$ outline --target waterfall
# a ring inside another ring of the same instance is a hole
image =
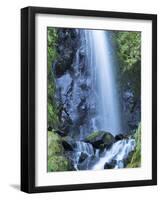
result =
[[[95,156],[96,158],[96,155],[98,159],[98,151],[94,152],[94,148],[93,147],[90,143],[86,143],[81,141],[77,141],[75,144],[74,151],[75,151],[73,161],[74,159],[74,165],[75,169],[79,170],[82,169],[86,169],[86,170],[91,168],[91,158]]]
[[[93,168],[91,169],[96,170],[104,169],[105,163],[112,163],[110,162],[115,161],[113,168],[117,169],[118,168],[123,168],[124,166],[124,160],[128,158],[130,152],[134,151],[135,147],[135,140],[133,139],[124,140],[126,139],[122,140],[121,140],[113,144],[111,148],[110,149],[106,151],[105,155],[101,158],[99,160],[93,167]]]
[[[119,104],[117,92],[117,88],[115,80],[114,65],[112,59],[113,59],[111,47],[109,39],[110,34],[108,31],[98,30],[85,30],[86,45],[86,49],[88,62],[88,66],[90,69],[93,83],[91,87],[95,95],[96,106],[97,106],[96,110],[96,114],[95,118],[91,120],[93,123],[94,129],[101,130],[108,131],[115,135],[121,131],[121,127],[119,111]]]
[[[81,141],[77,141],[76,143],[75,150],[78,152],[82,152],[87,154],[88,155],[94,155],[94,151],[93,147],[90,143],[86,143]]]
[[[122,131],[120,119],[119,106],[119,98],[117,94],[117,89],[115,73],[115,67],[113,63],[112,47],[110,43],[110,34],[108,31],[98,30],[86,30],[85,33],[86,44],[86,48],[87,64],[90,70],[91,74],[91,78],[92,82],[91,87],[94,94],[96,106],[96,115],[91,119],[92,125],[94,130],[102,130],[107,131],[115,135]],[[124,168],[124,161],[128,156],[130,152],[134,150],[135,146],[135,139],[124,139],[114,143],[111,148],[106,151],[104,156],[97,161],[91,169],[95,170],[100,169],[105,169],[105,164],[109,164],[113,162],[112,168]]]

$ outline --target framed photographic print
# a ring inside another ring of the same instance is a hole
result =
[[[29,193],[42,192],[76,190],[123,187],[157,185],[157,16],[153,14],[145,14],[69,9],[33,7],[28,7],[21,10],[21,190]]]

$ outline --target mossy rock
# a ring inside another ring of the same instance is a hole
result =
[[[136,146],[135,150],[131,155],[129,159],[129,165],[128,163],[127,168],[136,168],[141,166],[141,124],[139,124],[138,128],[135,133]]]
[[[61,171],[67,171],[72,170],[72,166],[70,161],[65,155],[65,151],[62,144],[62,140],[61,136],[54,132],[48,131],[48,172]]]
[[[52,157],[51,156],[59,154],[60,155],[64,153],[64,149],[62,145],[62,140],[60,136],[54,132],[48,131],[48,157]]]
[[[63,156],[55,155],[51,157],[48,159],[48,172],[61,171],[67,171],[71,170],[71,166],[69,161],[66,157],[62,155]]]
[[[109,146],[114,143],[115,139],[113,135],[111,133],[103,131],[98,131],[94,132],[89,135],[85,138],[85,142],[91,143],[95,149],[96,148],[102,149]]]

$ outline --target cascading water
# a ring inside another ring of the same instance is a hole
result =
[[[112,163],[110,162],[115,161],[113,168],[123,168],[124,166],[124,160],[128,158],[129,153],[135,149],[135,140],[133,139],[124,140],[126,139],[118,141],[117,142],[113,144],[111,148],[106,151],[105,155],[101,158],[100,159],[92,168],[94,170],[104,169],[105,165],[105,163]]]
[[[95,94],[96,99],[95,99],[97,107],[95,119],[93,119],[94,128],[98,130],[102,130],[111,132],[113,135],[117,134],[121,132],[121,126],[119,114],[119,104],[118,99],[114,74],[114,66],[112,60],[113,58],[111,54],[111,50],[112,48],[108,39],[109,35],[110,34],[106,31],[100,30],[86,30],[85,32],[88,66],[90,69],[93,82],[92,86],[94,86],[92,89]],[[97,121],[97,125],[96,126],[95,121]]]
[[[85,153],[89,155],[94,155],[94,150],[91,144],[79,141],[77,141],[75,147],[75,149],[77,152],[81,152]]]
[[[101,130],[108,131],[115,135],[122,131],[121,126],[119,110],[119,105],[115,80],[115,72],[112,60],[111,48],[108,37],[109,37],[109,33],[101,30],[86,30],[85,32],[86,48],[87,64],[90,70],[91,78],[91,87],[95,97],[95,102],[97,106],[96,115],[91,119],[93,130]],[[124,159],[126,159],[131,151],[133,151],[135,147],[135,139],[125,139],[114,143],[111,148],[107,150],[104,156],[100,159],[98,161],[91,169],[95,170],[100,169],[104,169],[105,163],[109,163],[115,161],[113,168],[124,168]],[[97,153],[96,158],[99,154],[97,149]]]
[[[77,141],[75,144],[74,151],[77,153],[74,153],[74,165],[75,169],[79,170],[80,169],[86,169],[86,170],[91,168],[91,158],[95,155],[97,155],[97,150],[95,153],[94,150],[93,146],[89,143],[86,143],[81,141]],[[83,158],[85,155],[86,162],[82,164],[81,165],[81,160],[82,158],[82,162],[84,158]]]

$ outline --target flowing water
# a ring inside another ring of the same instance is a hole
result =
[[[81,142],[82,141],[77,141],[75,145],[75,148],[74,149],[76,153],[74,154],[74,158],[75,162],[74,163],[74,167],[78,170],[79,170],[78,167],[80,160],[81,155],[87,155],[88,159],[87,161],[86,159],[85,165],[85,169],[89,169],[90,167],[89,168],[90,161],[90,157],[94,156],[95,153],[94,152],[93,146],[89,143]]]
[[[116,83],[115,78],[115,67],[113,63],[112,48],[110,44],[109,37],[109,32],[101,30],[87,30],[85,32],[87,53],[88,65],[91,71],[91,76],[93,76],[94,86],[93,90],[97,95],[96,103],[97,105],[96,117],[98,124],[97,126],[96,124],[97,129],[100,130],[108,131],[114,135],[115,135],[121,132],[121,127],[119,109],[119,103],[118,99]],[[94,122],[96,121],[95,119]]]
[[[94,94],[95,100],[97,106],[96,110],[96,114],[91,119],[93,130],[102,130],[107,131],[113,134],[114,136],[122,131],[120,119],[118,95],[117,94],[117,89],[115,73],[115,67],[112,60],[113,59],[109,37],[110,37],[109,32],[101,30],[84,30],[85,40],[86,55],[87,61],[87,65],[90,71],[91,77],[91,87]],[[76,155],[78,157],[76,165],[77,165],[81,152],[86,153],[89,157],[95,154],[95,158],[98,158],[96,163],[90,168],[94,170],[104,169],[106,163],[110,163],[113,161],[115,161],[113,168],[124,168],[124,161],[128,156],[130,152],[134,150],[135,146],[135,139],[124,139],[114,143],[111,148],[107,150],[102,158],[99,158],[99,150],[94,151],[91,145],[80,142],[77,144]]]
[[[128,157],[130,152],[134,151],[135,147],[135,140],[133,139],[124,140],[126,139],[118,141],[117,142],[113,144],[111,148],[106,151],[105,155],[101,158],[99,160],[92,168],[93,170],[97,170],[104,169],[105,163],[112,163],[110,162],[115,161],[113,168],[123,168],[124,166],[124,162]]]

